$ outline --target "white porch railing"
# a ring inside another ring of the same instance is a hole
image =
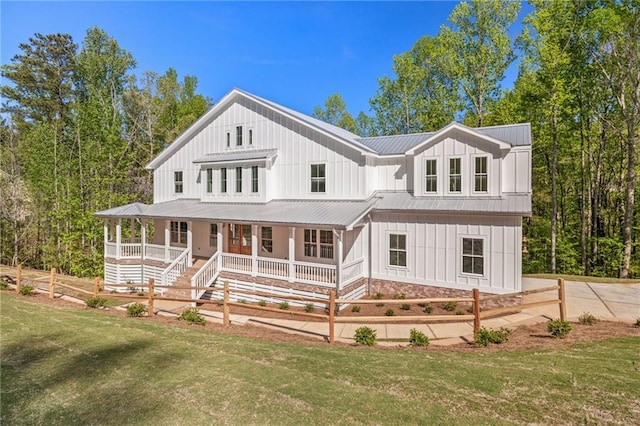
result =
[[[177,278],[184,273],[189,266],[190,249],[185,249],[183,253],[177,258],[162,272],[161,279],[161,285],[169,285],[176,281]]]
[[[364,258],[361,258],[342,265],[342,282],[341,284],[342,288],[364,276]]]
[[[336,269],[335,265],[325,265],[294,261],[295,275],[295,279],[300,282],[318,285],[327,284],[334,284],[336,281]]]
[[[131,243],[122,243],[120,246],[121,258],[140,258],[142,254],[141,249],[141,244]]]
[[[200,288],[203,290],[192,290],[192,299],[199,299],[205,292],[208,287],[210,287],[217,278],[219,274],[218,265],[218,260],[220,253],[218,250],[198,271],[191,279],[191,286]]]
[[[142,245],[139,243],[120,243],[120,259],[140,259],[142,255]],[[161,261],[166,261],[165,254],[165,245],[149,244],[145,244],[144,249],[144,258],[147,259]],[[113,242],[107,242],[105,245],[105,253],[106,257],[116,258],[118,253],[117,248],[117,244]],[[168,261],[173,261],[179,257],[184,252],[185,248],[177,247],[169,247],[169,257]]]
[[[236,254],[228,253],[222,253],[222,269],[229,271],[243,273],[251,273],[252,269],[252,257],[247,255]]]
[[[161,245],[149,244],[145,244],[145,259],[149,259],[161,261],[165,261],[165,246]],[[175,258],[169,260],[175,260]]]
[[[289,277],[289,263],[287,260],[275,259],[259,257],[257,260],[258,262],[258,275],[273,278],[280,279]]]
[[[106,242],[105,245],[105,257],[109,257],[114,258],[116,257],[117,251],[116,244],[114,243],[110,243]]]

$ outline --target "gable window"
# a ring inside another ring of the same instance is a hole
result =
[[[272,227],[261,227],[261,247],[263,252],[272,253],[273,251],[273,232]]]
[[[392,266],[406,267],[406,234],[389,234],[389,265]]]
[[[437,181],[436,160],[434,159],[428,159],[425,163],[425,192],[437,192]]]
[[[249,129],[249,145],[253,145],[253,130],[251,129]]]
[[[328,259],[333,259],[333,233],[329,230],[322,230],[304,229],[304,255],[307,257],[316,257]]]
[[[228,132],[226,134],[226,146],[229,147],[230,147],[231,134],[232,133]]]
[[[488,177],[487,172],[487,157],[475,157],[475,192],[487,192],[488,185],[487,184]]]
[[[210,247],[217,247],[217,237],[218,229],[217,224],[210,224],[210,230],[209,243]]]
[[[484,275],[483,239],[475,238],[462,238],[462,272],[464,273],[478,275]]]
[[[242,193],[242,167],[236,167],[235,170],[236,176],[236,180],[235,189],[236,193]]]
[[[326,193],[326,183],[325,164],[311,164],[311,193]]]
[[[181,171],[175,171],[174,174],[174,193],[179,194],[183,193],[183,172]]]
[[[252,178],[251,176],[252,181],[251,183],[252,193],[257,193],[259,190],[258,166],[252,166],[251,168],[251,172]]]
[[[185,222],[171,221],[170,226],[170,239],[171,243],[186,244],[187,240],[187,223]]]
[[[461,192],[461,184],[462,180],[461,173],[461,158],[449,158],[449,192]]]
[[[211,168],[207,168],[206,171],[206,192],[208,193],[212,193],[213,191],[213,169]]]
[[[221,168],[220,172],[221,176],[221,181],[220,179],[221,187],[220,189],[221,193],[226,193],[227,191],[227,168]]]
[[[243,142],[243,130],[242,126],[237,126],[236,129],[236,145],[238,146],[242,146]]]

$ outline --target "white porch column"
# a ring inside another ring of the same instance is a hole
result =
[[[121,256],[121,219],[119,218],[117,219],[116,228],[116,259],[120,260]]]
[[[170,263],[170,254],[169,250],[170,244],[170,222],[169,220],[165,220],[164,238],[165,252],[165,261],[166,263]]]
[[[251,245],[252,253],[252,276],[258,276],[258,259],[257,261],[258,253],[258,225],[251,225],[252,227]]]
[[[146,249],[146,220],[143,219],[141,222],[140,234],[141,254],[141,284],[145,284],[145,266],[144,262],[146,255],[145,251]]]
[[[337,242],[336,267],[336,294],[339,295],[339,292],[342,286],[342,280],[343,250],[343,243],[344,231],[337,232],[333,230],[334,235],[336,236]]]
[[[223,235],[223,231],[224,223],[218,223],[217,226],[217,246],[216,248],[219,253],[217,261],[218,262],[218,266],[217,267],[218,271],[221,271],[222,267],[222,257],[224,244]]]
[[[295,273],[295,227],[289,227],[289,238],[288,243],[289,241],[288,249],[289,271],[289,282],[294,282],[296,274]]]
[[[134,217],[129,219],[130,223],[130,232],[129,243],[133,243],[134,242],[135,230],[135,221]]]
[[[107,247],[109,235],[109,219],[105,219],[104,221],[103,219],[104,240],[104,256],[106,259],[107,255]]]
[[[188,260],[188,265],[189,267],[193,266],[193,261],[192,263],[193,255],[192,232],[193,222],[191,221],[187,221],[187,248],[188,248],[190,252]]]

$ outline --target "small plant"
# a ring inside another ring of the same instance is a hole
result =
[[[458,310],[457,312],[456,310],[456,315],[464,315],[464,312],[460,310]]]
[[[145,296],[145,292],[143,291],[138,291],[137,293],[137,297],[138,296],[142,297]]]
[[[264,300],[260,300],[258,303],[258,306],[265,307],[267,304],[268,303]]]
[[[502,327],[498,330],[488,329],[482,326],[476,335],[475,340],[475,344],[478,346],[487,346],[490,344],[500,344],[506,342],[508,338],[512,331],[508,328]]]
[[[206,322],[203,316],[199,313],[198,309],[194,308],[189,308],[184,310],[178,318],[178,320],[183,320],[195,324],[204,325]]]
[[[572,329],[571,324],[567,321],[563,321],[559,319],[555,319],[557,320],[550,321],[547,326],[548,331],[555,337],[560,338],[564,338]]]
[[[635,327],[639,327],[640,329],[640,318],[639,316],[636,320],[636,322],[634,324]]]
[[[315,305],[312,303],[306,303],[304,307],[305,312],[310,313],[314,312],[315,310]]]
[[[19,294],[26,296],[32,296],[34,293],[34,288],[33,286],[25,285],[20,287]]]
[[[410,346],[421,347],[425,347],[429,345],[429,338],[422,332],[416,329],[412,328],[410,331],[410,335],[409,342]]]
[[[245,304],[247,303],[247,300],[245,299],[240,299],[239,298],[238,303]]]
[[[406,297],[404,293],[398,293],[393,296],[393,299],[398,300],[404,300]]]
[[[471,306],[467,308],[466,311],[467,313],[472,314],[473,314],[473,306]]]
[[[588,325],[592,325],[598,322],[598,320],[595,316],[588,312],[583,312],[583,314],[579,316],[578,320],[581,324]]]
[[[393,309],[388,309],[385,313],[386,316],[395,316],[395,313]]]
[[[355,330],[354,339],[356,343],[369,346],[374,346],[376,339],[376,331],[366,326],[362,326]]]
[[[126,311],[127,311],[127,315],[131,317],[140,317],[144,315],[147,311],[147,309],[145,305],[141,303],[135,302],[137,303],[131,303],[131,304],[127,306]]]
[[[2,279],[1,281],[0,279],[0,290],[4,290],[8,288],[8,284],[6,280]]]
[[[447,302],[446,304],[442,305],[442,308],[447,311],[450,312],[452,312],[456,310],[456,308],[457,304],[454,302]]]
[[[106,305],[107,301],[106,299],[99,296],[90,296],[85,302],[88,307],[95,308],[103,307]]]
[[[424,308],[424,312],[428,314],[431,314],[433,312],[433,308],[430,304],[426,304],[426,306]]]
[[[417,305],[422,308],[425,308],[427,305],[427,303],[418,303]]]
[[[224,299],[217,299],[216,302],[218,306],[223,306],[224,304]]]
[[[411,308],[410,304],[403,304],[399,307],[403,310],[410,310]]]
[[[352,312],[357,313],[355,312],[360,312],[361,308],[359,305],[353,305],[351,309]]]
[[[384,299],[383,298],[383,294],[379,292],[376,292],[373,297],[373,299],[378,300]]]
[[[290,307],[288,302],[286,301],[284,301],[279,304],[279,309],[284,310],[288,310]]]

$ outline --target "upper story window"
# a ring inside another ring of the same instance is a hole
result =
[[[174,174],[174,193],[179,194],[183,193],[183,172],[181,171],[175,171]]]
[[[207,168],[206,171],[206,192],[208,193],[212,193],[213,191],[213,169],[211,168]]]
[[[231,134],[232,133],[228,132],[226,134],[226,146],[229,147],[230,147],[231,139]]]
[[[326,183],[325,164],[311,164],[311,193],[326,193]]]
[[[170,239],[171,243],[183,244],[187,244],[187,223],[185,222],[171,221],[170,226]]]
[[[474,172],[475,180],[475,185],[474,187],[476,192],[487,192],[488,188],[487,160],[486,156],[481,157],[475,157],[475,168]]]
[[[242,193],[242,167],[236,167],[235,169],[236,175],[236,179],[235,192],[238,193]]]
[[[251,169],[251,192],[256,194],[259,190],[258,166],[252,166]]]
[[[462,238],[462,272],[465,273],[479,275],[484,275],[484,265],[483,246],[484,240],[480,238]]]
[[[437,164],[435,159],[429,159],[425,161],[425,192],[429,192],[432,193],[437,192]]]
[[[304,255],[307,257],[318,257],[328,259],[333,259],[333,234],[331,230],[326,230],[304,229]]]
[[[249,142],[248,140],[249,145],[253,145],[253,129],[249,129]]]
[[[227,169],[222,167],[220,171],[221,177],[220,181],[221,185],[220,189],[221,193],[226,193],[227,191]]]
[[[262,251],[264,252],[273,253],[273,231],[272,227],[261,227],[261,243]]]
[[[461,192],[462,190],[461,186],[462,182],[461,169],[461,158],[449,158],[449,192]]]
[[[389,234],[389,266],[395,266],[406,267],[406,253],[407,249],[406,244],[406,234]]]
[[[242,126],[237,126],[236,129],[236,145],[238,146],[242,146],[243,144],[243,130]]]

